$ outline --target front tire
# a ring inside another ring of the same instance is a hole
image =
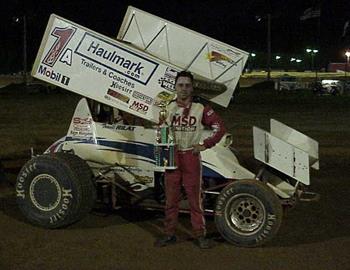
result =
[[[69,225],[83,218],[93,207],[96,197],[96,190],[92,179],[93,175],[90,169],[84,160],[75,155],[64,153],[57,153],[53,154],[47,154],[35,157],[26,163],[21,170],[17,178],[16,186],[17,202],[20,209],[24,215],[32,224],[47,228],[57,228]]]
[[[237,246],[248,247],[254,247],[263,245],[277,234],[282,221],[282,216],[283,210],[280,201],[274,192],[266,185],[256,180],[239,180],[228,185],[222,190],[217,199],[215,210],[215,220],[216,226],[222,237],[230,243]]]

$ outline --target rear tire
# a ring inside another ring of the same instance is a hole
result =
[[[217,199],[215,210],[215,220],[216,226],[222,237],[230,243],[237,246],[248,247],[254,247],[263,245],[277,234],[282,221],[283,210],[280,201],[274,192],[267,186],[263,183],[256,180],[239,180],[228,185],[222,190]]]
[[[57,228],[69,225],[83,218],[93,207],[96,197],[96,189],[92,179],[93,175],[91,170],[85,161],[75,155],[66,153],[56,153],[35,157],[26,163],[18,175],[16,185],[17,202],[20,209],[24,215],[32,224],[47,228]]]

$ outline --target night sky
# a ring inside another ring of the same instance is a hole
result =
[[[20,1],[16,0],[8,1],[0,0],[1,25],[0,56],[0,73],[13,72],[21,70],[22,56],[22,39],[23,27],[20,21],[16,22],[14,18],[26,15],[27,21],[28,53],[28,64],[30,68],[35,57],[50,14],[54,13],[110,37],[115,37],[122,21],[128,5],[136,7],[173,22],[204,34],[249,52],[256,52],[262,60],[266,55],[266,14],[271,13],[272,17],[272,54],[305,56],[305,48],[310,47],[320,49],[319,60],[320,67],[325,66],[330,62],[345,62],[344,51],[350,47],[350,25],[346,36],[342,37],[345,22],[350,19],[350,2],[345,0],[326,1],[302,0],[291,1],[283,0],[205,1],[194,0],[190,1],[128,0],[109,0],[93,1],[89,0],[53,1]],[[316,18],[303,21],[299,20],[305,9],[317,6],[321,7],[321,15],[320,20]]]

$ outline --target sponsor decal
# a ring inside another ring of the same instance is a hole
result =
[[[132,105],[128,108],[130,109],[143,114],[147,114],[147,113],[149,109],[148,105],[142,103],[135,100],[134,100]]]
[[[136,127],[135,126],[123,125],[115,125],[115,124],[113,125],[104,123],[103,126],[103,128],[114,130],[129,131],[134,131]]]
[[[172,121],[172,125],[175,126],[192,126],[196,124],[196,121],[197,123],[196,117],[192,116],[178,115],[174,115]]]
[[[115,128],[115,130],[131,131],[134,131],[136,127],[134,126],[120,125],[116,125]]]
[[[240,54],[228,48],[221,47],[220,45],[216,44],[211,44],[210,47],[210,51],[206,56],[206,57],[209,61],[219,67],[224,68],[235,63],[235,59],[239,58]]]
[[[196,130],[196,126],[189,126],[191,127],[185,126],[175,126],[174,129],[174,131],[189,132],[195,132]]]
[[[159,83],[161,87],[167,90],[171,91],[175,91],[175,80],[173,80],[162,77],[158,81],[158,85]]]
[[[174,128],[175,131],[188,131],[192,132],[196,131],[196,124],[197,120],[196,117],[192,116],[178,115],[174,115],[172,119],[171,124]]]
[[[120,125],[116,125],[115,128],[115,130],[131,131],[134,131],[136,127],[134,126]]]
[[[93,135],[91,128],[92,120],[92,118],[91,117],[83,118],[78,117],[74,117],[72,120],[72,122],[73,126],[71,132],[70,130],[70,135],[77,137],[92,137]]]
[[[126,86],[124,85],[122,85],[116,82],[117,81],[112,81],[111,85],[109,86],[115,89],[120,90],[130,95],[132,92],[132,90]]]
[[[171,79],[174,79],[174,81],[177,75],[178,71],[172,68],[168,67],[167,68],[165,72],[164,77]]]
[[[143,184],[149,184],[153,182],[153,178],[149,176],[139,175],[135,175],[135,182]]]
[[[166,91],[161,91],[163,92],[158,93],[155,99],[155,100],[154,104],[158,106],[163,103],[168,103],[172,100],[174,99],[175,95],[175,93],[170,93]]]
[[[81,125],[85,125],[90,126],[88,125],[92,124],[92,119],[91,117],[83,118],[78,117],[74,117],[73,120],[73,124],[75,125],[79,124]]]
[[[119,75],[112,73],[114,72],[109,72],[108,75],[108,77],[113,79],[114,81],[112,83],[111,87],[117,87],[114,85],[118,85],[116,84],[121,83],[125,85],[126,86],[133,88],[135,87],[135,84],[132,82],[131,82],[125,78],[123,77],[117,76]]]
[[[231,63],[233,62],[232,59],[225,55],[220,53],[220,52],[215,51],[211,51],[208,55],[207,53],[207,59],[211,62],[227,61],[227,62]]]
[[[134,91],[132,95],[134,98],[142,101],[150,105],[152,105],[153,101],[153,98],[150,97],[144,94],[137,91]]]
[[[102,69],[93,62],[90,62],[86,61],[83,57],[81,60],[81,64],[90,69],[99,73],[103,72],[102,71]]]
[[[63,28],[55,27],[51,33],[51,35],[55,37],[56,39],[54,43],[46,55],[42,63],[51,67],[53,67],[66,46],[69,42],[74,34],[76,30],[77,29],[73,27],[69,27]],[[63,56],[62,55],[61,61],[70,65],[71,63],[71,50],[67,49]]]
[[[107,68],[112,71],[116,72],[140,83],[146,85],[159,65],[159,64],[144,57],[101,38],[93,35],[89,33],[85,33],[75,50],[75,53]]]
[[[206,114],[208,117],[212,115],[214,113],[213,109],[210,109]]]
[[[129,103],[130,98],[129,97],[118,92],[113,90],[114,89],[108,89],[107,94],[108,95],[120,100],[126,103]]]
[[[168,66],[163,77],[161,77],[158,81],[158,85],[159,83],[161,87],[165,89],[173,92],[174,90],[175,92],[175,79],[178,71],[169,67]]]
[[[140,173],[144,170],[138,167],[133,167],[125,166],[124,168],[118,167],[113,167],[113,170],[119,173],[127,173],[132,172],[136,174],[136,173]]]
[[[60,74],[62,73],[56,72],[54,70],[42,65],[40,65],[37,72],[39,74],[47,77],[52,80],[62,84],[68,86],[70,81],[70,77]]]

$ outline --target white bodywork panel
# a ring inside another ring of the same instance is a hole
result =
[[[202,78],[209,81],[222,84],[226,86],[227,90],[219,95],[214,94],[210,101],[221,105],[227,107],[246,62],[249,54],[242,50],[176,24],[133,7],[129,6],[118,34],[118,39],[129,42],[141,50],[157,57],[177,67],[182,70],[186,69],[192,72],[198,79]],[[173,83],[170,78],[164,78],[164,80]]]
[[[84,97],[77,106],[67,135],[52,145],[46,152],[65,151],[72,151],[88,162],[90,166],[96,173],[101,167],[112,166],[114,172],[133,185],[134,190],[142,190],[154,186],[155,174],[154,139],[155,129],[119,124],[107,124],[93,121],[87,101]],[[271,124],[274,135],[256,127],[253,128],[254,140],[254,154],[255,158],[302,183],[309,185],[309,165],[317,161],[310,162],[310,152],[314,159],[318,155],[317,142],[277,121],[272,119]],[[203,169],[203,176],[211,178],[234,179],[253,179],[258,176],[240,165],[236,157],[229,147],[232,139],[230,134],[226,134],[216,146],[201,153]],[[296,188],[282,177],[269,173],[266,178],[268,186],[281,198],[288,199],[295,194]],[[211,131],[203,131],[202,140],[210,135]],[[303,140],[292,138],[293,134]],[[308,145],[304,140],[312,142]]]
[[[84,97],[78,104],[66,136],[48,149],[59,149],[65,151],[72,151],[83,159],[89,162],[90,166],[97,169],[109,165],[115,165],[118,174],[126,181],[144,186],[145,187],[154,187],[154,173],[155,169],[154,150],[154,139],[155,129],[119,124],[106,124],[93,121],[87,101]],[[216,146],[201,153],[203,168],[208,171],[209,177],[217,177],[225,179],[253,179],[255,174],[241,166],[226,142],[226,136],[231,136],[227,133]],[[203,131],[203,139],[210,135],[211,131]]]
[[[201,152],[202,164],[207,167],[213,170],[213,171],[217,171],[227,179],[254,179],[255,175],[251,172],[245,168],[240,165],[238,161],[233,152],[229,150],[229,148],[218,145],[214,147],[205,151]]]
[[[309,185],[310,183],[310,176],[309,169],[310,165],[315,165],[314,167],[318,169],[318,162],[318,143],[312,139],[297,131],[271,118],[271,133],[268,132],[256,127],[253,127],[254,146],[254,157],[258,160],[278,170],[304,184]]]

